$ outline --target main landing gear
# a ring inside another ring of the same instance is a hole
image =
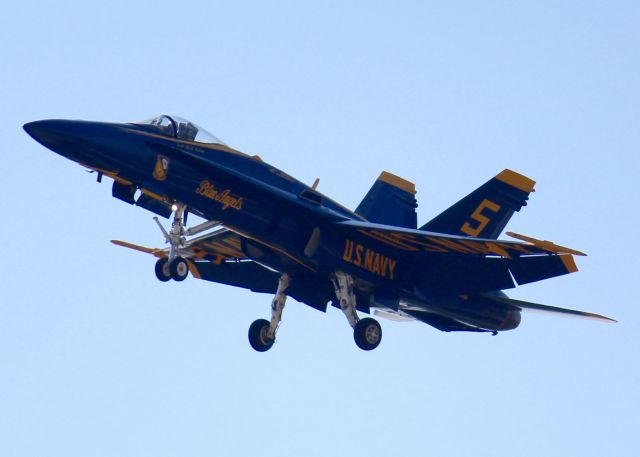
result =
[[[271,320],[259,319],[253,322],[250,327],[248,333],[249,341],[253,349],[259,352],[264,352],[270,349],[274,345],[277,330],[281,321],[282,314],[287,297],[285,293],[290,281],[288,274],[284,273],[279,279],[277,291],[271,305]]]
[[[380,324],[372,318],[359,319],[356,309],[356,299],[353,289],[353,278],[343,272],[336,272],[331,279],[334,286],[336,296],[340,303],[340,307],[353,329],[355,342],[358,347],[367,351],[375,349],[381,343],[382,333]],[[265,352],[273,346],[276,338],[276,333],[280,323],[287,296],[286,291],[289,286],[290,280],[289,275],[285,273],[280,277],[276,293],[271,306],[272,313],[271,320],[261,319],[254,321],[249,328],[248,337],[252,348],[259,352]]]
[[[373,350],[380,344],[382,336],[382,332],[380,324],[374,319],[368,318],[359,319],[356,309],[356,298],[353,289],[353,280],[351,276],[343,272],[337,271],[332,278],[336,297],[339,301],[340,307],[354,331],[354,339],[357,346],[361,349],[367,351]]]

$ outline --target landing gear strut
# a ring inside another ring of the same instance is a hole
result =
[[[161,258],[156,262],[155,271],[157,278],[161,281],[165,282],[172,279],[176,281],[183,281],[188,276],[189,270],[189,265],[185,257],[190,258],[191,254],[189,248],[189,244],[186,237],[198,234],[218,225],[220,221],[208,221],[190,228],[185,228],[186,214],[186,206],[181,203],[175,203],[172,208],[174,212],[174,217],[170,231],[167,231],[160,222],[158,218],[154,217],[155,221],[164,235],[165,240],[170,246],[168,257]]]
[[[174,212],[173,221],[171,224],[171,229],[168,233],[160,222],[157,217],[153,218],[164,236],[165,242],[169,243],[169,257],[164,257],[156,262],[156,277],[161,281],[165,282],[171,279],[175,281],[184,281],[189,274],[189,265],[185,259],[180,255],[180,250],[185,247],[187,240],[186,236],[187,232],[183,222],[185,207],[181,202],[174,205]]]
[[[340,307],[354,331],[354,339],[357,346],[361,349],[368,351],[374,349],[381,343],[382,333],[381,327],[375,319],[369,318],[359,319],[356,309],[356,297],[353,288],[353,280],[351,276],[343,272],[339,271],[334,273],[332,280],[334,287],[336,297],[339,301]]]
[[[270,322],[264,319],[259,319],[253,322],[249,329],[249,341],[254,350],[264,352],[270,349],[274,344],[277,330],[281,321],[282,314],[287,297],[285,293],[290,281],[288,274],[284,273],[279,280],[277,290],[271,305],[272,314]]]
[[[168,233],[156,216],[154,219],[162,232],[166,241],[170,246],[169,254],[168,258],[162,258],[157,261],[155,268],[156,277],[161,281],[165,282],[171,279],[178,281],[183,281],[188,275],[189,270],[187,262],[180,254],[180,250],[184,248],[186,244],[186,240],[187,230],[184,225],[183,218],[185,210],[185,206],[181,203],[177,203],[173,206],[174,210],[174,216],[171,229]]]

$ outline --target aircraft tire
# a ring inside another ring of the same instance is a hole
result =
[[[157,279],[163,282],[168,282],[171,278],[171,274],[167,257],[158,260],[155,265],[155,272]]]
[[[354,328],[354,339],[357,346],[361,349],[367,351],[373,350],[380,344],[382,336],[382,332],[380,324],[375,319],[369,318],[366,318],[359,320]]]
[[[267,319],[258,319],[251,324],[248,334],[250,344],[255,351],[264,352],[270,349],[274,343],[274,339],[268,338],[267,333],[270,323]]]
[[[188,265],[185,259],[181,257],[176,257],[170,262],[169,267],[171,278],[177,281],[183,281],[188,275],[189,270]]]

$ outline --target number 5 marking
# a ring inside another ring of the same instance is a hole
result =
[[[471,215],[471,219],[477,223],[476,227],[473,227],[469,222],[465,222],[460,231],[472,237],[477,237],[484,229],[490,221],[490,218],[482,214],[482,212],[485,208],[495,213],[497,213],[501,208],[501,206],[487,199],[484,199]]]

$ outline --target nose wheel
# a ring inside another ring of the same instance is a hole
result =
[[[176,257],[169,262],[169,268],[170,274],[172,279],[176,281],[183,281],[188,275],[189,270],[187,262],[184,258],[180,257]]]
[[[166,257],[157,260],[155,267],[155,272],[157,279],[163,282],[169,281],[172,279],[176,281],[183,281],[188,275],[189,270],[187,262],[183,257],[176,257],[171,261]]]
[[[163,282],[167,282],[167,281],[171,280],[171,275],[168,258],[165,257],[160,259],[156,263],[155,268],[155,272],[157,279]]]

